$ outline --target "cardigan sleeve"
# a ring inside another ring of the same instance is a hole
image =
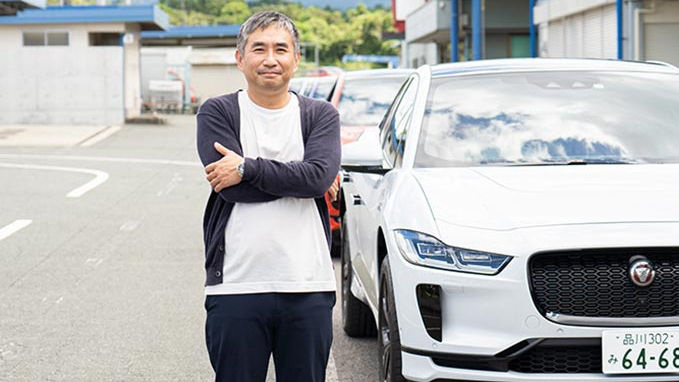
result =
[[[237,125],[233,122],[239,120],[239,112],[237,103],[227,102],[225,98],[229,96],[208,99],[200,108],[197,115],[197,151],[203,166],[220,160],[223,156],[215,150],[214,143],[218,142],[230,150],[242,156],[242,148],[236,131]],[[272,201],[280,197],[255,187],[244,179],[241,183],[224,189],[218,193],[225,201],[236,203],[252,203]]]

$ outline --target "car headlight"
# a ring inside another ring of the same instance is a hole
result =
[[[398,248],[402,256],[409,262],[420,265],[443,269],[473,273],[495,275],[513,258],[509,256],[449,246],[431,236],[414,231],[398,229],[394,231]]]

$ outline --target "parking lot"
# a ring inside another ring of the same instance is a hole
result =
[[[0,201],[0,381],[205,381],[213,378],[204,341],[202,213],[209,190],[195,152],[195,116],[172,115],[167,125],[128,125],[97,142],[84,145],[82,141],[39,147],[26,147],[21,144],[0,147],[0,183],[3,189]],[[346,337],[341,328],[338,299],[334,316],[334,344],[328,369],[328,381],[368,381],[376,379],[376,342],[372,339],[357,340]],[[335,262],[336,275],[340,266]]]

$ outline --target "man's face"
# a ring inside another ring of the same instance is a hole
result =
[[[238,67],[244,74],[248,83],[248,87],[266,92],[287,91],[289,81],[297,68],[300,56],[294,49],[293,37],[286,29],[275,26],[270,26],[263,29],[259,29],[250,34],[246,43],[243,54],[237,50],[236,55]]]

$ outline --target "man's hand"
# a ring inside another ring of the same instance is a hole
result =
[[[242,157],[215,141],[214,148],[225,157],[206,166],[205,171],[209,182],[214,191],[218,193],[225,188],[239,184],[242,180],[237,170],[237,166],[245,160]]]
[[[330,199],[332,201],[336,201],[339,193],[339,177],[336,177],[332,184],[328,190],[327,192],[329,193]]]

